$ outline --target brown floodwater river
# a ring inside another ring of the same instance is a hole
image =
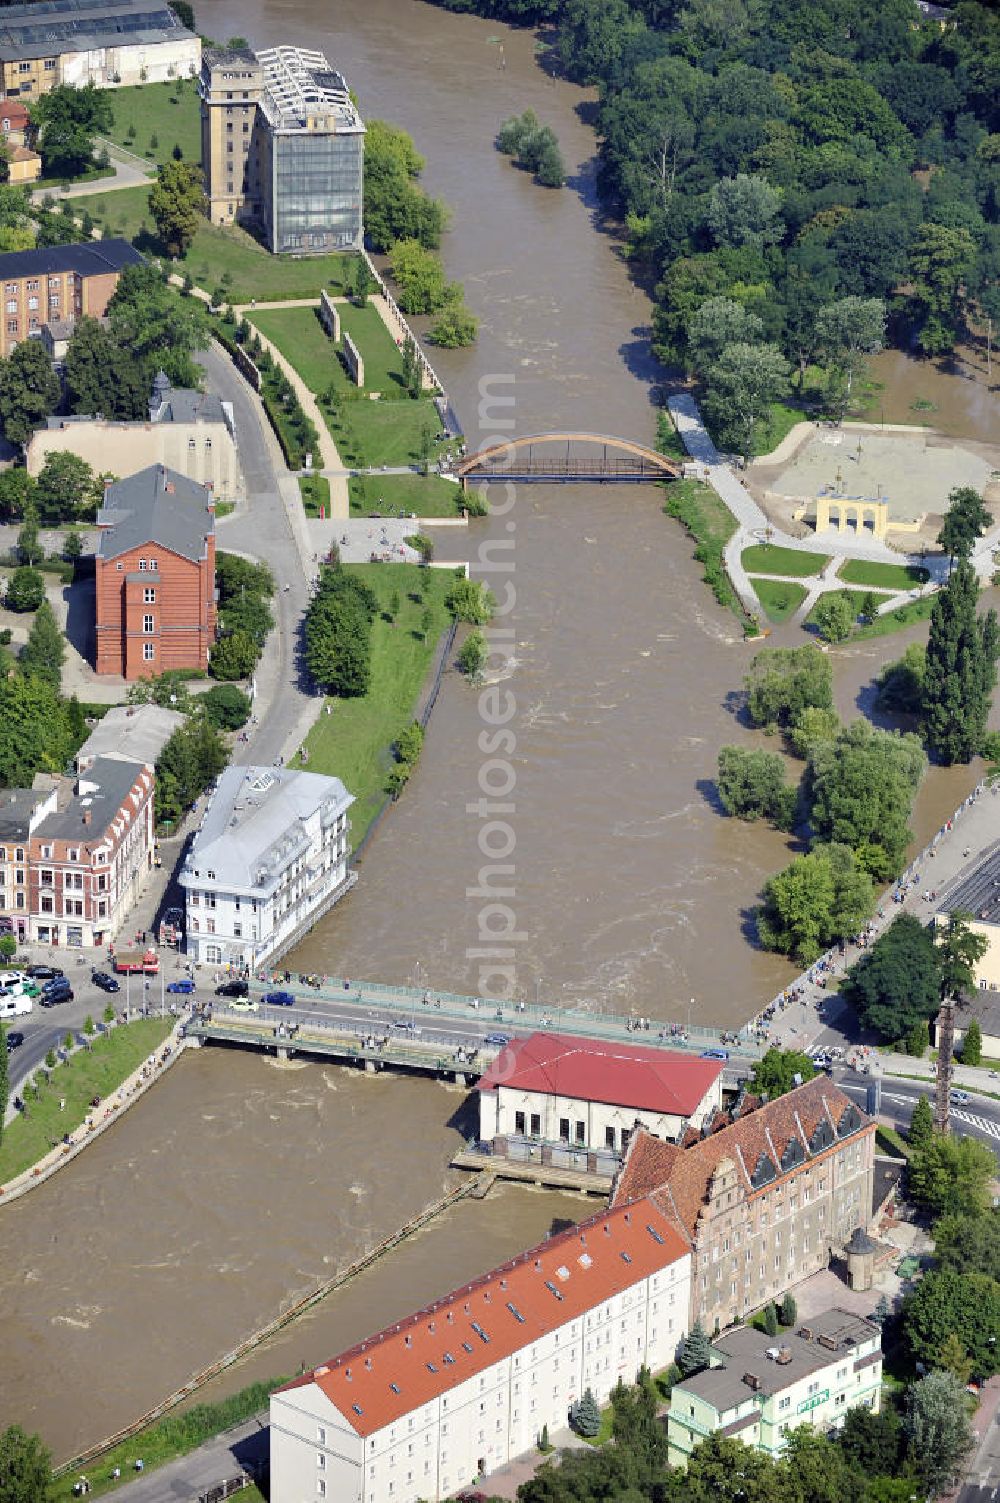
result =
[[[509,988],[560,1005],[589,1006],[729,1026],[741,1023],[785,983],[790,968],[747,943],[743,921],[765,877],[789,859],[785,836],[720,818],[709,790],[720,744],[744,737],[732,703],[752,651],[701,583],[690,545],[652,487],[523,487],[465,535],[441,532],[438,554],[467,550],[505,605],[509,654],[490,704],[449,672],[415,777],[366,852],[359,887],[300,947],[291,963],[300,968],[473,991]],[[258,1057],[208,1051],[185,1059],[107,1135],[46,1186],[0,1212],[0,1296],[5,1314],[0,1419],[39,1429],[61,1457],[123,1424],[438,1196],[448,1184],[462,1096],[425,1081],[362,1077],[314,1064],[284,1070]],[[588,96],[539,68],[532,36],[407,0],[202,0],[198,21],[216,36],[321,47],[345,73],[366,114],[390,118],[411,131],[428,160],[425,183],[455,210],[443,256],[483,324],[475,349],[434,354],[474,448],[489,437],[573,429],[651,441],[654,433],[647,300],[600,229],[594,186],[594,138],[580,116]],[[296,1371],[546,1234],[554,1220],[588,1213],[581,1199],[510,1189],[451,1211],[208,1391],[217,1392],[266,1373]],[[499,121],[530,106],[557,131],[571,174],[562,192],[541,190],[492,147]],[[879,667],[919,631],[837,652],[837,700],[843,714],[856,710]],[[914,815],[918,836],[927,836],[970,788],[968,769],[929,776]]]

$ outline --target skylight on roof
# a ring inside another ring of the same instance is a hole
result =
[[[363,1412],[362,1407],[355,1402],[352,1406],[353,1411],[357,1416],[362,1416]]]
[[[443,1356],[443,1360],[446,1365],[454,1365],[456,1361],[454,1355],[446,1351]]]
[[[545,1280],[545,1286],[559,1301],[563,1301],[563,1295],[550,1280]]]
[[[632,1258],[626,1251],[622,1250],[620,1253],[622,1260],[627,1264],[632,1264]]]
[[[466,1352],[470,1354],[473,1352],[473,1348],[471,1344],[464,1340],[462,1343],[463,1348]]]
[[[647,1230],[653,1238],[655,1242],[662,1246],[665,1245],[665,1241],[662,1235],[651,1224],[647,1224]]]
[[[591,1256],[588,1252],[583,1252],[578,1259],[578,1263],[585,1269],[590,1267],[593,1261]]]
[[[432,1373],[437,1373],[439,1368],[433,1363],[428,1361],[426,1365],[428,1370]]]
[[[524,1323],[525,1318],[518,1308],[512,1302],[508,1301],[507,1306],[508,1309],[519,1323]]]
[[[563,1281],[567,1281],[570,1276],[570,1270],[564,1265],[560,1265],[556,1271],[559,1278]]]
[[[391,1390],[396,1394],[400,1394],[400,1388],[395,1382],[391,1382],[390,1385]]]
[[[472,1327],[474,1331],[484,1343],[488,1344],[490,1340],[489,1336],[478,1322],[472,1321]]]

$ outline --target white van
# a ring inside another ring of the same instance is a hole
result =
[[[31,998],[20,993],[16,995],[8,992],[0,994],[0,1018],[5,1018],[26,1015],[32,1012],[33,1002]]]
[[[0,975],[0,988],[18,995],[22,992],[25,979],[24,973],[17,971],[2,971]]]

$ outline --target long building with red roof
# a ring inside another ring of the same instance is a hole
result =
[[[637,1125],[660,1138],[675,1138],[686,1124],[697,1129],[721,1104],[722,1061],[663,1048],[637,1046],[542,1031],[506,1045],[480,1081],[480,1139],[529,1138],[599,1151],[622,1152]]]
[[[643,1198],[599,1214],[554,1237],[283,1386],[270,1399],[271,1496],[275,1503],[405,1503],[444,1498],[534,1447],[544,1426],[563,1427],[571,1407],[588,1389],[603,1403],[619,1379],[633,1383],[643,1364],[657,1370],[669,1364],[688,1328],[691,1260],[687,1242],[670,1214]]]

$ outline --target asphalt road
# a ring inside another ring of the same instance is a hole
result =
[[[971,1095],[967,1104],[951,1108],[952,1129],[955,1134],[974,1136],[988,1143],[995,1152],[1000,1152],[1000,1102],[987,1097]],[[917,1099],[922,1095],[934,1102],[934,1082],[923,1083],[886,1076],[882,1079],[881,1119],[898,1128],[905,1128],[908,1124]],[[836,1072],[835,1077],[842,1089],[863,1105],[871,1082],[870,1078],[853,1072]]]

